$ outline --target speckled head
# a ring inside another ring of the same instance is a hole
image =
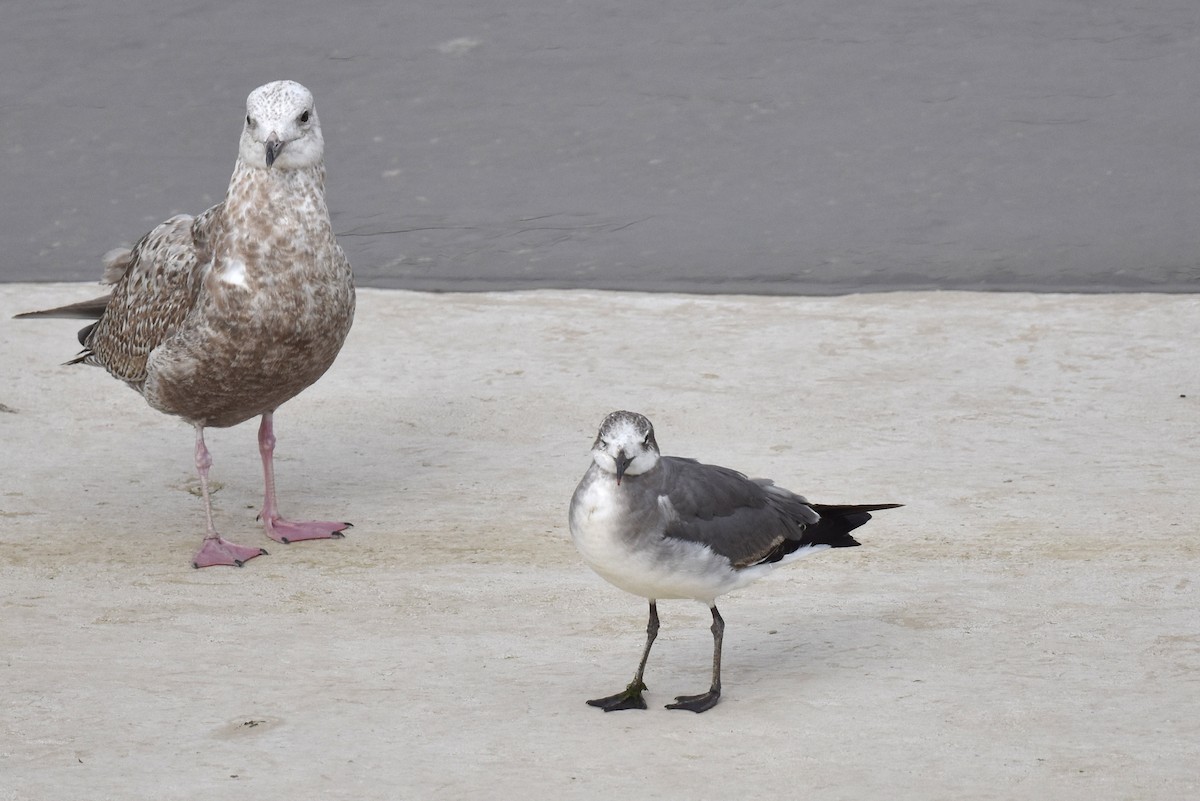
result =
[[[645,416],[638,413],[623,410],[610,413],[602,423],[592,449],[593,460],[602,469],[615,475],[619,485],[624,475],[640,475],[652,469],[658,464],[660,455],[652,424]]]
[[[240,158],[247,166],[282,170],[311,168],[320,165],[323,157],[323,138],[311,91],[295,81],[276,81],[257,88],[247,98],[245,123],[240,144]]]

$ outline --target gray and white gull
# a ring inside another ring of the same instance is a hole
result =
[[[818,505],[765,479],[752,479],[732,469],[660,454],[651,422],[643,415],[628,411],[615,411],[604,418],[591,451],[593,461],[574,493],[568,514],[572,539],[587,564],[612,585],[650,600],[646,642],[634,679],[619,693],[587,702],[604,710],[645,709],[643,675],[659,626],[656,602],[660,599],[692,599],[705,603],[711,611],[714,643],[711,686],[704,694],[678,696],[667,708],[703,712],[715,706],[721,695],[721,659],[724,624],[714,599],[750,583],[782,565],[819,550],[860,545],[849,533],[872,518],[869,512],[897,507],[901,504]]]
[[[351,268],[332,231],[324,190],[323,136],[311,92],[297,82],[276,81],[257,88],[248,96],[238,155],[224,200],[196,217],[180,214],[158,225],[131,248],[108,253],[104,282],[114,286],[108,296],[19,317],[73,317],[97,320],[78,333],[84,349],[72,362],[100,366],[140,393],[151,407],[190,422],[195,428],[195,458],[207,519],[206,534],[193,566],[240,565],[267,551],[225,541],[214,526],[208,478],[212,461],[202,437],[205,427],[229,427],[261,415],[258,442],[264,473],[264,504],[260,517],[266,535],[279,542],[336,537],[350,524],[330,521],[290,521],[279,515],[273,467],[275,410],[319,379],[333,363],[353,323],[355,295]]]

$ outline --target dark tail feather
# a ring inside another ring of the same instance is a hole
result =
[[[102,297],[50,309],[23,313],[16,315],[14,319],[41,318],[65,318],[98,320],[103,314],[110,300],[110,294]]]
[[[849,532],[867,523],[872,517],[870,512],[900,507],[902,504],[829,505],[809,504],[821,517],[817,524],[806,527],[803,539],[805,543],[830,545],[832,547],[851,547],[861,545]]]
[[[92,323],[79,331],[77,335],[77,339],[82,346],[86,347],[88,338],[98,323]],[[82,356],[78,361],[83,361]],[[67,364],[76,363],[78,362],[70,362]]]
[[[15,315],[14,319],[44,318],[60,318],[98,320],[103,316],[112,295],[106,295],[101,297],[89,300],[50,309],[23,313]],[[93,323],[78,331],[78,340],[80,344],[86,347],[88,338],[97,323]],[[65,364],[75,364],[84,361],[90,353],[86,352],[75,359]]]

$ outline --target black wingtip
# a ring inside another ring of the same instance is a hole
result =
[[[902,507],[902,504],[823,505],[819,504],[811,504],[812,508],[822,517],[818,527],[827,524],[831,535],[835,532],[843,534],[848,541],[844,544],[848,546],[861,544],[848,536],[848,532],[860,527],[872,519],[872,512]],[[834,542],[829,542],[834,547],[843,547]]]
[[[833,515],[871,512],[903,507],[904,504],[893,503],[883,504],[829,505],[813,503],[809,505],[820,514],[825,515]]]
[[[870,512],[894,508],[898,508],[901,504],[824,505],[812,504],[812,508],[822,517],[817,523],[806,528],[804,542],[825,545],[836,548],[841,547],[852,547],[862,545],[849,533],[873,519]]]

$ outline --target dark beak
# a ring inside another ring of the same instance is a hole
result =
[[[617,470],[616,473],[617,484],[620,485],[621,480],[626,470],[632,461],[632,459],[626,455],[624,451],[618,451],[615,461]]]
[[[265,159],[267,167],[271,167],[286,144],[278,138],[277,134],[272,133],[265,143]]]

